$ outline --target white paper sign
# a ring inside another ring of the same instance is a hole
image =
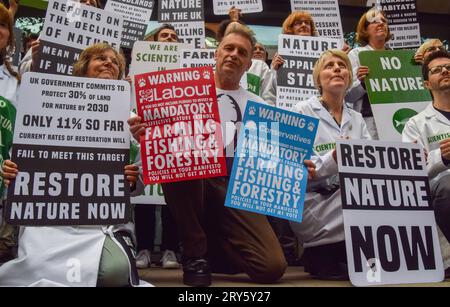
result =
[[[417,144],[356,140],[358,141],[337,141],[337,152],[343,211],[346,247],[350,280],[354,285],[361,286],[413,283],[440,282],[444,277],[444,272],[434,213],[430,200],[430,192],[423,149]]]
[[[213,0],[213,7],[215,15],[228,15],[229,9],[234,6],[238,9],[240,9],[243,14],[252,13],[258,13],[263,11],[263,7],[262,0]]]
[[[343,34],[342,25],[339,8],[338,1],[336,0],[291,0],[291,11],[306,11],[312,15],[315,24],[320,36],[338,38],[343,38]]]

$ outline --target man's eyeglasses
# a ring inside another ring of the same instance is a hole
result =
[[[438,74],[442,73],[443,69],[445,68],[446,71],[450,72],[450,63],[447,64],[435,66],[431,68],[429,68],[429,72],[432,76],[434,74]]]

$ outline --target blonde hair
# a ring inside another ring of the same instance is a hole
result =
[[[369,36],[367,32],[367,28],[370,24],[369,19],[376,17],[379,14],[383,15],[386,19],[387,21],[387,17],[384,11],[380,10],[375,7],[373,7],[364,14],[361,17],[358,23],[356,31],[356,38],[357,42],[361,44],[362,46],[366,46],[369,42]],[[385,43],[389,41],[392,37],[388,26],[387,31],[387,35],[385,41]]]
[[[118,79],[120,80],[125,71],[125,60],[123,56],[116,50],[107,43],[98,43],[93,45],[86,48],[80,55],[78,61],[74,64],[73,69],[73,76],[85,77],[86,76],[89,64],[92,58],[105,52],[110,50],[114,52],[114,53],[117,58],[119,65],[119,75]]]
[[[424,54],[426,50],[427,49],[432,46],[438,45],[439,46],[443,46],[443,43],[438,39],[430,39],[426,41],[418,48],[416,54]]]
[[[315,24],[311,15],[311,14],[305,11],[297,11],[292,13],[287,17],[283,23],[282,27],[283,31],[283,34],[294,34],[293,30],[293,26],[296,21],[305,19],[309,21],[311,28],[311,36],[319,36]]]
[[[13,21],[11,16],[8,10],[4,5],[0,3],[0,23],[6,23],[9,32],[9,36],[6,47],[0,50],[0,60],[5,66],[9,73],[13,76],[19,81],[21,79],[19,74],[13,70],[12,66],[8,58],[14,54],[15,48],[15,42],[13,28]]]
[[[252,49],[251,52],[253,52],[255,48],[256,42],[256,40],[254,36],[254,32],[251,29],[244,25],[238,22],[231,22],[227,27],[225,32],[223,38],[231,34],[237,34],[242,36],[249,40],[251,44]]]
[[[320,79],[320,73],[323,69],[323,67],[327,58],[331,56],[335,56],[343,60],[346,65],[348,70],[349,70],[349,83],[347,89],[350,88],[353,82],[352,70],[352,66],[350,61],[346,53],[341,50],[337,49],[331,49],[324,51],[314,65],[313,70],[313,79],[315,87],[321,92]]]

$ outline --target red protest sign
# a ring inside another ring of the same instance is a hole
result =
[[[213,71],[210,66],[197,68],[170,70],[149,73],[135,76],[136,91],[138,114],[147,124],[146,134],[140,138],[143,169],[144,184],[150,184],[181,181],[222,176],[226,175],[226,164],[223,152],[222,134]]]

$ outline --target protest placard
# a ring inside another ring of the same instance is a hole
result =
[[[263,11],[263,5],[262,0],[213,0],[213,10],[215,15],[228,15],[230,8],[234,6],[235,8],[240,9],[243,14],[254,13],[258,13]]]
[[[39,60],[37,67],[34,68],[34,71],[54,74],[71,75],[73,67],[72,66],[77,60],[82,50],[95,43],[104,42],[109,44],[114,48],[119,49],[123,24],[123,20],[122,16],[93,7],[80,4],[79,2],[68,0],[62,1],[50,0],[47,11],[43,30],[40,37]]]
[[[141,195],[133,197],[131,197],[131,202],[132,204],[136,204],[143,205],[141,204],[152,205],[166,205],[166,204],[161,184],[156,184],[154,185],[146,185],[144,191]]]
[[[52,75],[36,73],[24,74],[18,105],[12,154],[12,159],[18,166],[19,172],[8,192],[8,203],[6,209],[6,221],[14,225],[107,225],[127,222],[130,216],[129,199],[129,186],[124,177],[124,166],[129,163],[130,137],[126,122],[129,116],[130,89],[128,82]]]
[[[0,120],[1,124],[0,129],[0,165],[3,165],[4,160],[10,159],[10,151],[13,141],[13,131],[15,122],[16,114],[16,107],[7,99],[0,95]],[[0,176],[0,195],[3,195],[4,186],[3,181],[3,176]]]
[[[313,67],[315,62],[323,51],[334,48],[342,48],[343,42],[339,39],[316,37],[309,37],[293,35],[280,35],[278,45],[278,53],[283,57],[285,61],[284,65],[279,68],[277,75],[277,106],[283,108],[290,109],[298,102],[305,100],[314,95],[318,95],[318,91],[315,89],[312,74]]]
[[[180,68],[180,58],[181,50],[189,46],[185,44],[175,43],[147,42],[149,41],[137,41],[134,45],[132,52],[132,59],[130,67],[130,75],[134,76],[134,75],[147,73],[157,71],[176,69]]]
[[[381,9],[386,13],[391,34],[393,34],[393,38],[388,43],[388,47],[395,49],[413,49],[419,47],[421,43],[420,28],[417,11],[417,0],[404,0],[400,1],[384,0],[380,0],[378,4]]]
[[[380,139],[394,141],[401,141],[401,135],[405,125],[408,120],[426,108],[431,102],[431,97],[429,91],[424,88],[421,70],[421,66],[415,63],[413,59],[414,55],[414,51],[400,50],[391,50],[389,51],[379,51],[375,52],[367,51],[360,52],[359,55],[361,65],[369,67],[370,72],[365,79],[366,90],[368,94],[377,128]]]
[[[222,135],[213,72],[211,67],[200,67],[202,68],[182,69],[150,73],[135,76],[137,113],[148,125],[145,134],[140,141],[144,183],[149,184],[190,180],[195,179],[222,176],[226,175],[226,164],[223,149]]]
[[[319,121],[315,118],[249,101],[244,116],[244,126],[240,132],[226,199],[225,206],[277,217],[298,222],[302,221],[303,206],[308,176],[308,172],[303,160],[309,160],[313,149],[313,145]]]
[[[307,11],[313,17],[314,23],[317,29],[319,36],[338,38],[343,39],[343,34],[342,25],[339,8],[338,1],[336,0],[291,0],[291,11]]]
[[[122,16],[124,20],[123,23],[123,28],[121,46],[125,48],[132,48],[135,41],[138,41],[143,39],[153,11],[154,4],[154,0],[143,0],[145,1],[136,0],[132,1],[128,0],[108,0],[105,7],[105,11],[110,11],[118,14]]]
[[[345,238],[350,279],[353,284],[359,286],[410,283],[437,282],[444,280],[444,272],[434,213],[430,200],[430,191],[423,149],[417,144],[354,140],[337,140],[337,152],[345,232]]]
[[[204,5],[203,0],[182,1],[172,0],[160,0],[158,3],[158,23],[163,24],[168,23],[175,27],[180,42],[190,45],[193,48],[204,48],[205,44],[205,40]]]
[[[186,48],[181,50],[180,63],[180,68],[192,68],[197,67],[210,66],[215,67],[216,62],[215,59],[215,49],[198,49]]]

